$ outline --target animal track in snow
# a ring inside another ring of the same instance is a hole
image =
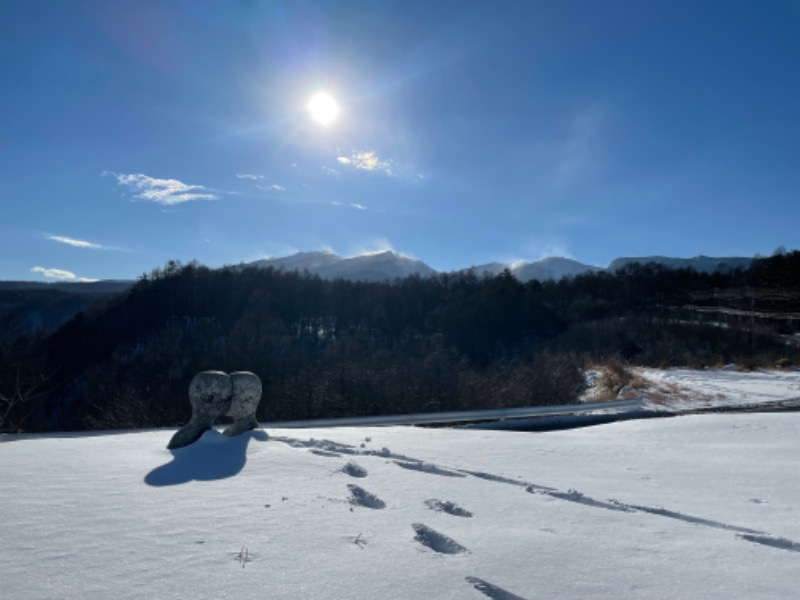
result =
[[[407,462],[395,461],[395,464],[405,469],[414,470],[432,474],[450,477],[455,477],[462,478],[466,476],[459,472],[444,469],[430,463],[418,462],[409,463]]]
[[[559,499],[580,504],[587,506],[623,512],[636,512],[632,507],[616,502],[609,502],[599,501],[587,496],[576,490],[571,489],[566,492],[550,491],[551,490],[542,491],[526,488],[526,491],[533,493],[541,493]]]
[[[385,447],[379,450],[368,450],[350,445],[329,440],[319,440],[312,438],[308,440],[301,440],[293,438],[283,437],[271,437],[272,441],[282,442],[294,448],[303,448],[321,450],[327,452],[348,455],[376,456],[395,460],[400,460],[409,463],[419,463],[424,462],[419,459],[399,454],[392,453],[389,449]]]
[[[624,503],[616,500],[602,501],[589,497],[574,489],[565,492],[549,489],[544,490],[527,487],[526,491],[536,494],[540,494],[590,507],[629,513],[641,512],[678,520],[689,523],[714,528],[752,534],[762,534],[760,531],[693,516],[667,509]]]
[[[628,513],[641,512],[707,527],[737,532],[738,536],[747,541],[785,550],[800,552],[800,543],[779,537],[775,537],[761,531],[694,516],[662,508],[623,503],[616,500],[603,501],[592,498],[575,490],[563,491],[554,488],[484,472],[460,469],[451,471],[412,457],[393,453],[385,447],[380,450],[365,450],[346,444],[325,440],[302,440],[274,436],[273,440],[285,443],[293,447],[321,450],[332,454],[336,453],[349,455],[376,456],[392,460],[402,467],[436,474],[453,476],[460,473],[488,481],[521,487],[533,494],[543,494],[556,499],[572,502],[589,507]],[[386,503],[357,486],[352,486],[361,492],[355,492],[351,488],[351,503],[372,508],[384,508]]]
[[[474,514],[464,509],[454,502],[447,501],[443,501],[436,499],[430,499],[425,501],[426,506],[434,511],[443,512],[455,516],[471,518]]]
[[[233,554],[233,559],[240,563],[244,569],[248,563],[254,561],[255,555],[249,552],[248,547],[242,547],[240,551]]]
[[[526,600],[497,586],[475,577],[471,577],[467,576],[465,580],[469,583],[476,589],[492,600]]]
[[[415,540],[434,551],[443,554],[460,554],[469,552],[466,548],[454,540],[438,532],[423,524],[411,524],[416,533]]]
[[[800,544],[784,538],[772,537],[764,535],[752,535],[745,534],[736,536],[739,538],[751,542],[776,548],[796,552],[800,552]]]
[[[634,510],[678,520],[688,523],[695,524],[720,529],[740,532],[752,534],[762,534],[763,532],[751,529],[707,519],[696,517],[682,513],[661,508],[657,508],[637,505],[629,505],[613,501],[614,503]]]
[[[342,455],[339,453],[325,450],[315,449],[311,449],[310,452],[316,455],[328,457],[339,457]]]
[[[494,482],[507,484],[526,488],[529,492],[534,493],[539,490],[546,491],[556,491],[555,489],[547,486],[543,486],[538,484],[534,484],[519,480],[484,472],[465,470],[458,470],[463,473],[481,479]]]
[[[482,472],[463,470],[463,473],[482,479],[495,482],[502,483],[524,487],[527,485],[525,482],[504,477],[488,473]]]
[[[373,494],[354,484],[347,484],[351,494],[350,504],[373,509],[382,509],[386,506],[385,502]]]
[[[352,477],[363,478],[367,476],[367,470],[360,466],[354,462],[350,461],[340,470]]]

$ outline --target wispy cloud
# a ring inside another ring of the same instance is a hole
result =
[[[124,174],[106,171],[102,174],[113,176],[119,184],[131,190],[133,198],[157,203],[168,206],[199,200],[217,200],[221,197],[219,191],[200,185],[187,184],[175,179],[160,179],[141,174]]]
[[[560,237],[544,234],[529,240],[524,246],[525,254],[535,261],[550,257],[574,258],[567,245]]]
[[[607,112],[599,105],[593,105],[575,114],[570,123],[566,135],[556,155],[557,159],[553,180],[553,186],[557,189],[563,189],[580,183],[587,178],[602,171],[604,165],[601,150],[601,138],[607,122]]]
[[[60,281],[91,282],[97,281],[97,279],[84,278],[80,277],[69,271],[58,269],[36,266],[31,269],[31,272],[38,273],[49,279],[52,279]]]
[[[96,249],[109,249],[108,247],[98,244],[82,240],[72,238],[64,236],[48,235],[46,239],[79,248]]]
[[[393,175],[392,164],[390,161],[381,159],[374,151],[353,151],[350,156],[338,156],[336,161],[340,164],[352,167],[358,170],[380,172],[389,175]]]
[[[370,210],[368,207],[362,204],[353,202],[349,203],[346,206],[343,202],[337,201],[332,201],[329,203],[333,206],[342,207],[347,206],[354,209],[361,211],[365,211]]]
[[[278,184],[273,184],[271,185],[256,185],[257,188],[264,191],[277,191],[281,192],[286,190],[286,187]]]
[[[256,181],[264,179],[264,176],[260,174],[235,174],[236,178],[241,179]]]

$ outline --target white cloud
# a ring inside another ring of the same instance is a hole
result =
[[[342,202],[338,201],[330,201],[330,205],[339,207],[348,206],[354,209],[362,211],[371,210],[367,206],[358,203],[352,202],[346,205]]]
[[[265,178],[263,177],[265,176],[258,174],[236,174],[236,178],[240,179],[244,179],[253,181],[257,181]]]
[[[41,266],[36,266],[31,269],[31,272],[43,274],[42,275],[47,278],[62,281],[89,282],[97,281],[97,279],[81,278],[77,277],[74,273],[65,270],[40,267]]]
[[[369,171],[382,172],[388,175],[393,175],[392,164],[390,161],[380,159],[374,151],[353,151],[350,156],[338,156],[337,160],[340,164],[353,167],[359,170]]]
[[[262,185],[256,184],[256,188],[263,191],[276,191],[281,192],[286,190],[286,187],[278,184],[266,185]]]
[[[200,185],[186,184],[176,179],[160,179],[141,174],[122,174],[106,171],[102,175],[112,175],[120,185],[125,186],[133,192],[133,198],[157,203],[168,206],[196,200],[217,200],[221,197],[217,191]]]
[[[323,172],[327,175],[334,176],[338,176],[339,172],[335,169],[325,166],[322,167]]]
[[[98,244],[63,236],[48,235],[47,239],[75,247],[91,249],[108,249],[105,246]]]

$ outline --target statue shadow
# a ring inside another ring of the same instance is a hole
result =
[[[265,441],[269,439],[267,433],[262,430],[249,431],[234,437],[228,437],[212,428],[207,431],[194,443],[183,448],[170,450],[173,456],[173,460],[152,470],[144,478],[144,482],[150,486],[161,487],[183,484],[192,481],[213,481],[232,477],[238,474],[245,466],[247,449],[250,440]]]

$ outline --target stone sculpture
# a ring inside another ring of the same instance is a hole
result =
[[[204,371],[196,375],[192,380],[189,387],[189,396],[192,407],[192,416],[188,423],[176,432],[168,444],[167,449],[174,449],[186,446],[198,440],[204,432],[210,429],[218,417],[225,415],[233,417],[233,423],[222,432],[226,435],[234,436],[259,427],[256,417],[256,410],[262,394],[262,386],[259,377],[253,373],[244,371],[227,374],[221,371]]]

